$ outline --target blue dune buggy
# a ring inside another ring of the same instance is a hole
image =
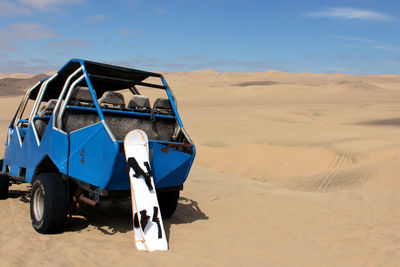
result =
[[[123,143],[125,135],[133,129],[141,129],[149,136],[150,162],[161,210],[163,217],[170,217],[176,209],[180,191],[187,177],[195,156],[195,146],[183,127],[177,108],[176,100],[164,77],[160,74],[76,59],[72,59],[54,75],[42,80],[26,93],[8,128],[4,158],[0,163],[0,198],[6,198],[10,185],[27,182],[32,184],[31,200],[30,207],[32,224],[35,230],[41,233],[53,233],[63,231],[67,218],[81,202],[94,205],[105,199],[123,195],[129,196],[130,188]]]

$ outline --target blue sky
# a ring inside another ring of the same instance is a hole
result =
[[[293,72],[372,74],[400,73],[400,2],[396,0],[346,0],[261,1],[217,0],[210,1],[190,0],[159,1],[155,0],[116,0],[112,1],[90,0],[0,0],[0,73],[24,72],[29,73],[40,73],[58,69],[71,58],[81,58],[142,69],[173,72],[203,69],[214,69],[218,71],[260,72],[270,69]]]

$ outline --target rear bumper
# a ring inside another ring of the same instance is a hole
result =
[[[149,140],[150,162],[153,174],[154,183],[157,189],[164,189],[181,187],[187,178],[195,156],[195,149],[194,145],[160,141]],[[110,182],[107,188],[109,190],[130,190],[129,175],[126,169],[126,160],[122,141],[117,141],[119,150],[116,158]]]

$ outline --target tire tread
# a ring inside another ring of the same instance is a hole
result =
[[[32,224],[35,230],[41,233],[46,234],[50,234],[62,232],[65,226],[66,221],[67,217],[67,197],[66,188],[63,180],[59,174],[55,173],[44,173],[40,174],[33,184],[32,188],[31,201],[31,212]],[[42,219],[43,223],[37,222],[34,216],[33,211],[33,200],[34,190],[35,186],[39,186],[40,183],[44,190],[44,202],[45,200],[43,217]]]
[[[177,207],[180,191],[178,190],[176,191],[165,191],[157,192],[157,196],[161,212],[161,214],[163,218],[167,218],[171,217],[174,213]]]

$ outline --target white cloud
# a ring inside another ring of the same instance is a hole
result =
[[[383,61],[380,63],[387,65],[387,64],[394,65],[400,65],[400,57],[393,57],[395,58],[391,58]],[[396,67],[397,69],[397,66]]]
[[[39,64],[50,64],[50,61],[46,59],[38,58],[32,58],[28,60],[32,63]]]
[[[222,58],[212,59],[207,56],[199,54],[189,54],[182,56],[173,58],[163,59],[141,55],[139,55],[132,59],[132,62],[135,62],[136,66],[140,66],[141,68],[154,69],[171,72],[174,71],[188,71],[202,69],[214,69],[218,71],[250,71],[248,70],[257,71],[264,71],[268,69],[276,69],[283,70],[280,63],[277,64],[272,62],[272,60],[266,61],[251,61],[230,59]]]
[[[130,29],[124,28],[120,28],[122,29],[118,29],[116,32],[121,35],[128,36],[132,34],[132,31]]]
[[[374,40],[362,38],[354,37],[344,36],[340,36],[334,35],[336,36],[332,36],[332,38],[342,40],[348,41],[352,41],[366,43],[376,44],[380,42]]]
[[[43,11],[47,11],[48,9],[61,4],[80,4],[84,3],[84,0],[18,0],[19,2],[23,4],[27,4],[36,8]]]
[[[369,20],[378,21],[391,21],[396,19],[390,15],[380,12],[368,10],[354,8],[344,7],[338,8],[326,8],[320,11],[308,13],[305,14],[305,16],[310,17],[328,17],[332,18],[351,19]]]
[[[52,48],[71,47],[83,47],[88,46],[89,42],[86,40],[81,39],[77,39],[75,40],[68,40],[56,42],[50,42],[46,44],[46,47]]]
[[[36,23],[13,23],[8,27],[4,28],[0,28],[0,42],[11,42],[19,40],[34,40],[43,39],[56,36],[56,32],[44,25]]]
[[[31,14],[31,12],[28,8],[20,6],[17,3],[9,1],[4,0],[0,0],[0,15],[13,15],[11,16],[20,15],[27,15]]]
[[[400,46],[388,45],[376,45],[372,47],[372,48],[380,50],[391,51],[396,52],[400,52]]]
[[[92,23],[97,23],[102,22],[108,19],[109,17],[105,16],[107,15],[99,14],[96,14],[92,15],[85,17],[85,20]]]
[[[31,15],[33,11],[32,12],[32,8],[37,9],[43,12],[54,11],[54,10],[58,11],[57,6],[64,4],[82,4],[86,0],[0,0],[0,15],[14,16],[23,15]]]
[[[57,33],[51,29],[41,24],[33,23],[15,23],[6,27],[0,28],[0,49],[3,51],[13,51],[11,52],[19,51],[17,44],[19,41],[30,40],[39,40],[57,36]]]
[[[339,46],[348,48],[363,49],[370,49],[371,47],[369,46],[356,44],[340,43]]]
[[[0,73],[28,73],[35,74],[44,73],[55,70],[59,68],[59,66],[53,65],[50,63],[41,62],[43,63],[35,62],[34,61],[36,60],[28,59],[26,60],[13,60],[1,61],[0,64]]]
[[[154,10],[158,13],[162,14],[166,13],[166,10],[160,7],[155,7],[155,9]]]
[[[400,46],[384,43],[374,40],[362,38],[355,37],[341,36],[332,36],[332,38],[340,40],[349,41],[348,43],[344,43],[338,44],[343,47],[344,47],[360,49],[372,49],[383,50],[387,51],[400,52]]]
[[[15,52],[19,51],[19,50],[15,44],[10,43],[6,41],[0,41],[0,50],[3,52]]]

